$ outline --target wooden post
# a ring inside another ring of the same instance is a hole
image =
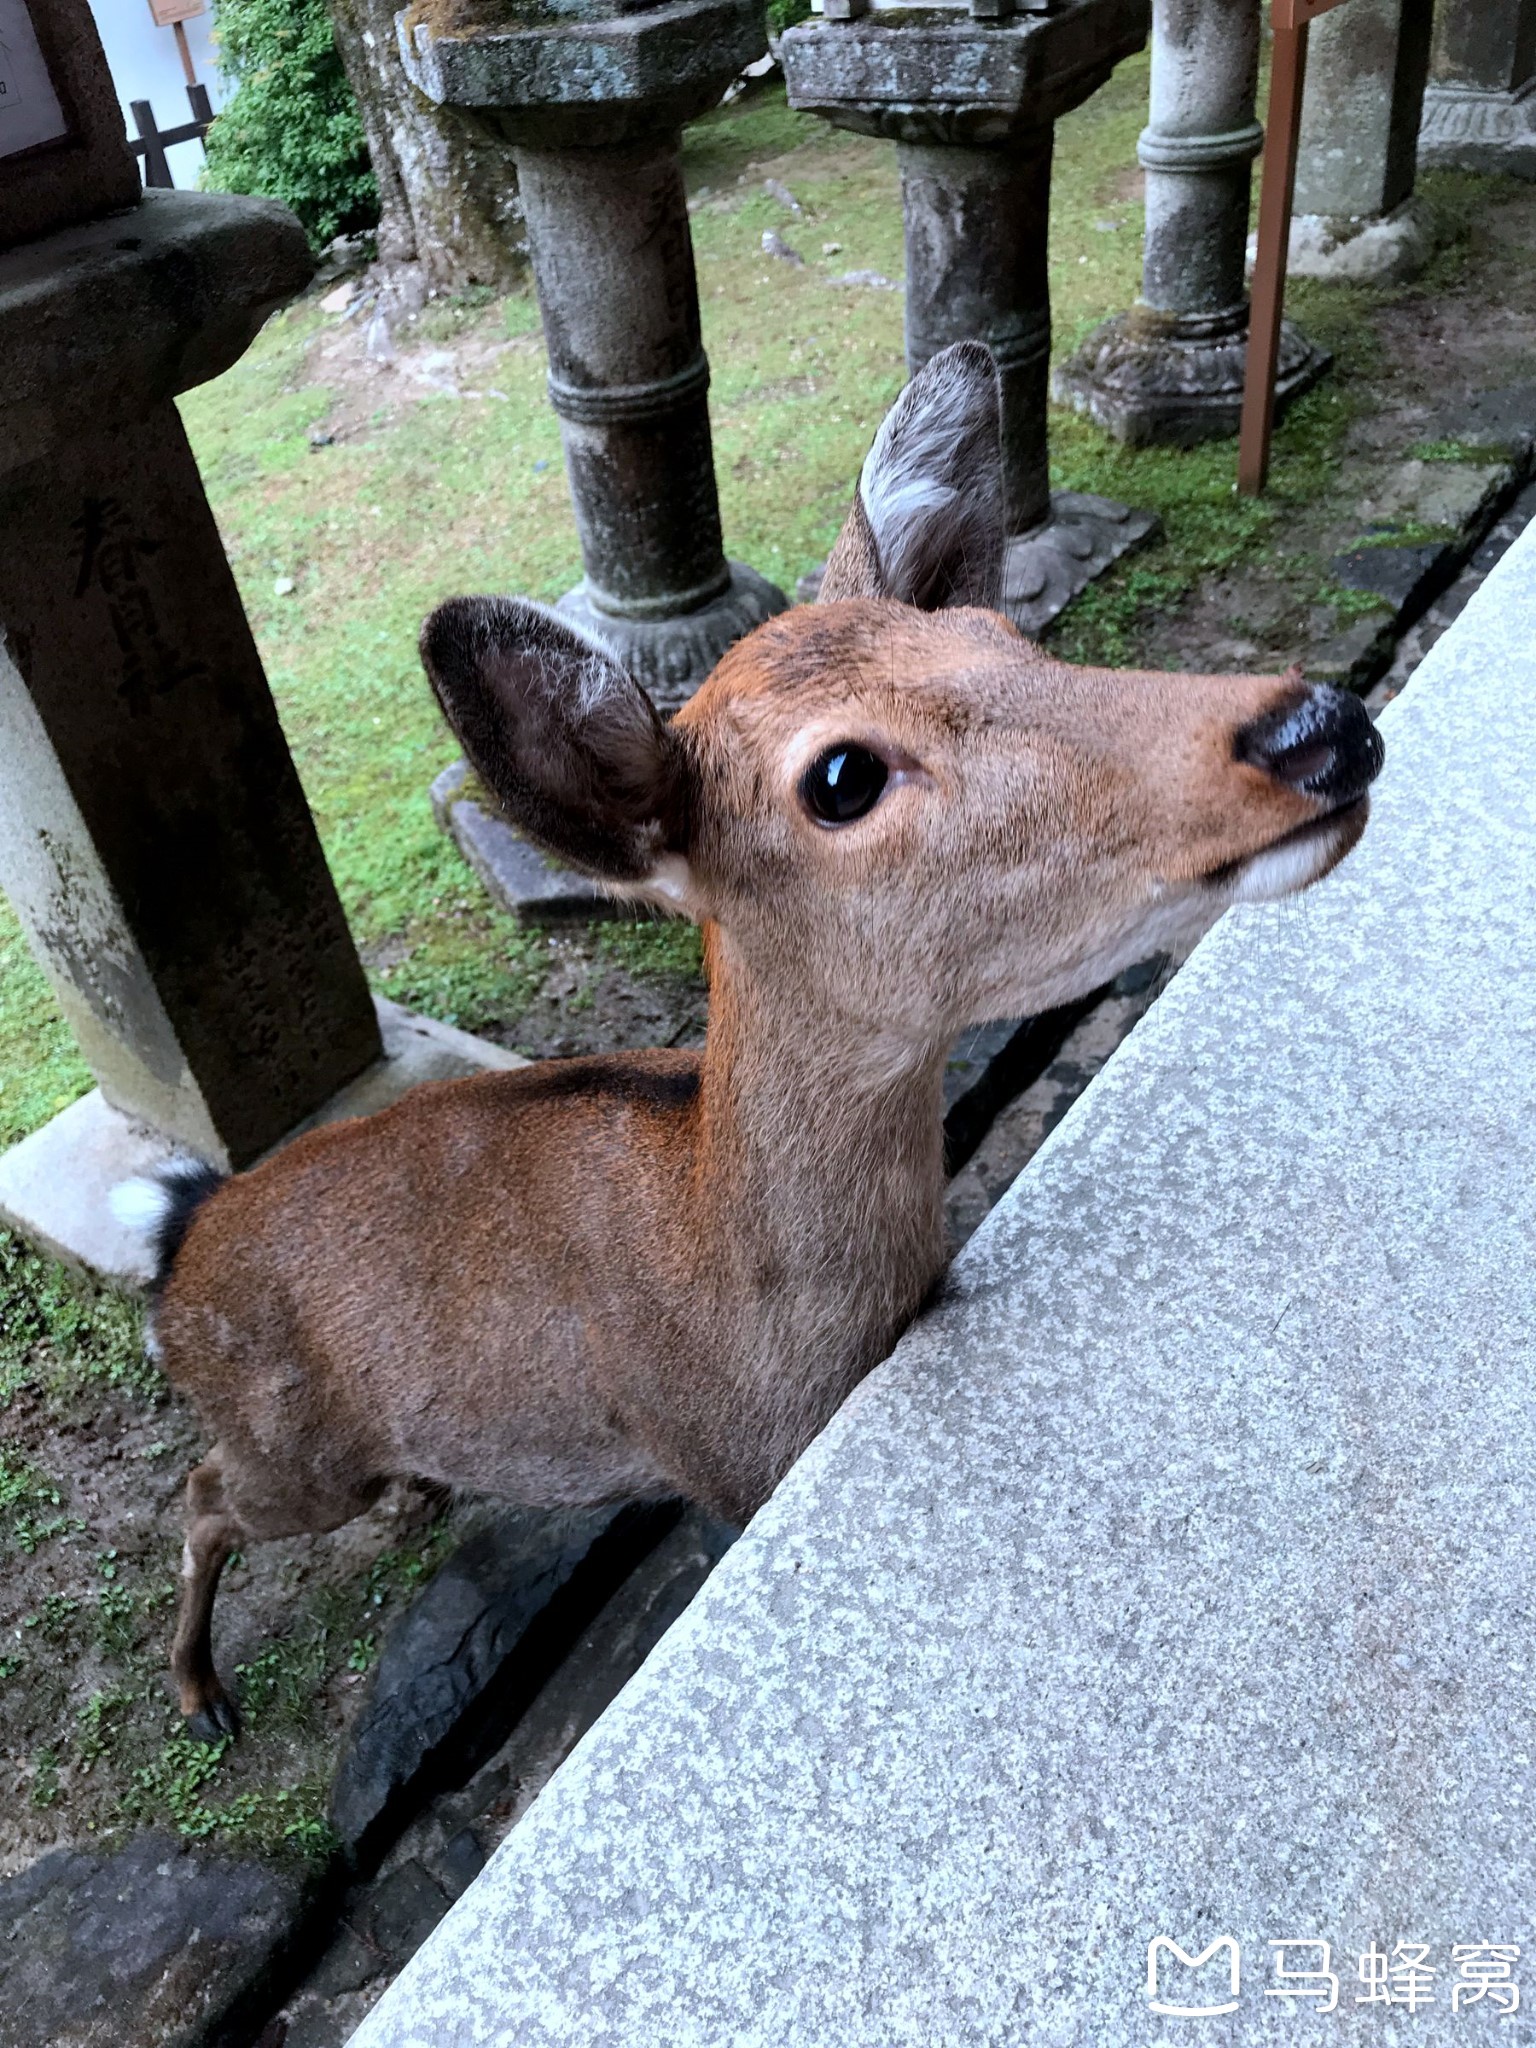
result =
[[[1284,292],[1310,21],[1344,0],[1273,0],[1272,18],[1274,33],[1270,95],[1263,156],[1259,220],[1239,446],[1238,489],[1247,495],[1261,494],[1267,481],[1273,423],[1275,378],[1284,306]]]
[[[157,126],[151,104],[143,100],[136,100],[131,103],[131,109],[143,148],[144,162],[144,183],[146,188],[173,189],[173,181],[165,151],[163,139]]]
[[[186,84],[190,91],[198,82],[183,19],[177,19],[173,24],[173,31],[182,65]]]

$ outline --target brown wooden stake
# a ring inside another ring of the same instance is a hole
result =
[[[198,82],[186,32],[184,21],[179,19],[173,23],[173,31],[182,63],[186,85],[190,88],[196,86]]]
[[[1273,46],[1270,95],[1264,145],[1259,220],[1239,447],[1238,489],[1248,495],[1263,492],[1267,478],[1274,417],[1274,389],[1281,330],[1309,27],[1314,18],[1342,4],[1345,0],[1272,0]]]
[[[1239,442],[1238,489],[1245,494],[1261,494],[1267,481],[1274,412],[1274,388],[1278,359],[1308,36],[1308,19],[1282,23],[1283,0],[1276,4],[1270,97],[1264,144],[1259,219]]]

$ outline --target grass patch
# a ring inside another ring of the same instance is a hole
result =
[[[166,1383],[143,1352],[141,1313],[136,1304],[94,1286],[47,1257],[31,1250],[12,1234],[0,1230],[0,1411],[9,1406],[22,1387],[34,1387],[57,1399],[99,1388],[123,1389],[151,1402],[163,1396]]]

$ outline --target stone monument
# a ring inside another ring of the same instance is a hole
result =
[[[172,396],[228,368],[270,314],[306,284],[314,265],[299,223],[273,202],[185,192],[142,193],[86,0],[0,0],[0,361],[0,531],[0,879],[100,1086],[0,1159],[0,1220],[109,1275],[133,1277],[104,1198],[111,1181],[182,1148],[235,1168],[251,1162],[382,1060],[379,1024]]]
[[[1419,139],[1419,163],[1536,178],[1536,0],[1442,0],[1437,15],[1431,69]]]
[[[906,246],[906,352],[910,372],[954,340],[981,338],[997,356],[1003,383],[1005,490],[1009,538],[1003,606],[1025,631],[1039,631],[1100,572],[1156,529],[1153,517],[1093,495],[1051,492],[1047,440],[1047,384],[1051,330],[1047,261],[1053,123],[1102,84],[1118,61],[1145,43],[1148,0],[1034,0],[1010,13],[1005,0],[940,0],[914,7],[864,7],[863,0],[829,0],[827,18],[789,29],[781,45],[790,103],[856,132],[891,137],[899,150]]]
[[[549,359],[549,393],[559,420],[586,575],[561,607],[608,643],[664,706],[680,703],[736,638],[785,606],[784,594],[755,571],[725,558],[714,477],[698,299],[679,151],[681,125],[716,104],[727,83],[767,47],[763,12],[755,0],[673,0],[673,4],[613,11],[591,1],[510,8],[488,0],[466,27],[438,1],[397,16],[401,56],[414,83],[432,100],[477,112],[513,145]]]
[[[1252,164],[1264,141],[1255,113],[1261,22],[1261,0],[1153,0],[1150,118],[1137,147],[1146,182],[1146,229],[1142,293],[1136,305],[1099,328],[1053,378],[1054,395],[1084,411],[1126,443],[1188,445],[1237,433],[1241,409],[1249,320],[1244,278]],[[1330,358],[1287,321],[1282,330],[1276,390],[1277,416],[1322,374]]]
[[[1339,279],[1403,280],[1417,274],[1434,250],[1430,226],[1414,195],[1418,135],[1430,55],[1432,0],[1349,0],[1311,23],[1288,263],[1289,274]]]

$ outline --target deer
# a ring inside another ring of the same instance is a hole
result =
[[[1215,908],[1298,892],[1336,867],[1363,833],[1383,746],[1358,699],[1299,677],[1140,673],[1070,665],[1023,636],[998,610],[1005,542],[997,368],[985,347],[967,342],[938,353],[907,385],[876,433],[816,601],[773,617],[732,646],[690,700],[666,722],[617,658],[550,608],[497,595],[448,598],[424,622],[420,655],[445,718],[500,808],[530,839],[623,897],[700,923],[709,994],[705,1045],[568,1058],[417,1087],[384,1111],[314,1129],[233,1177],[193,1160],[115,1191],[114,1207],[154,1253],[150,1344],[212,1440],[189,1479],[173,1675],[188,1732],[214,1742],[239,1728],[210,1649],[215,1593],[228,1556],[268,1539],[340,1528],[400,1476],[544,1510],[683,1499],[742,1526],[921,1308],[946,1266],[941,1080],[949,1046],[968,1026],[1060,1006],[1206,929]]]

